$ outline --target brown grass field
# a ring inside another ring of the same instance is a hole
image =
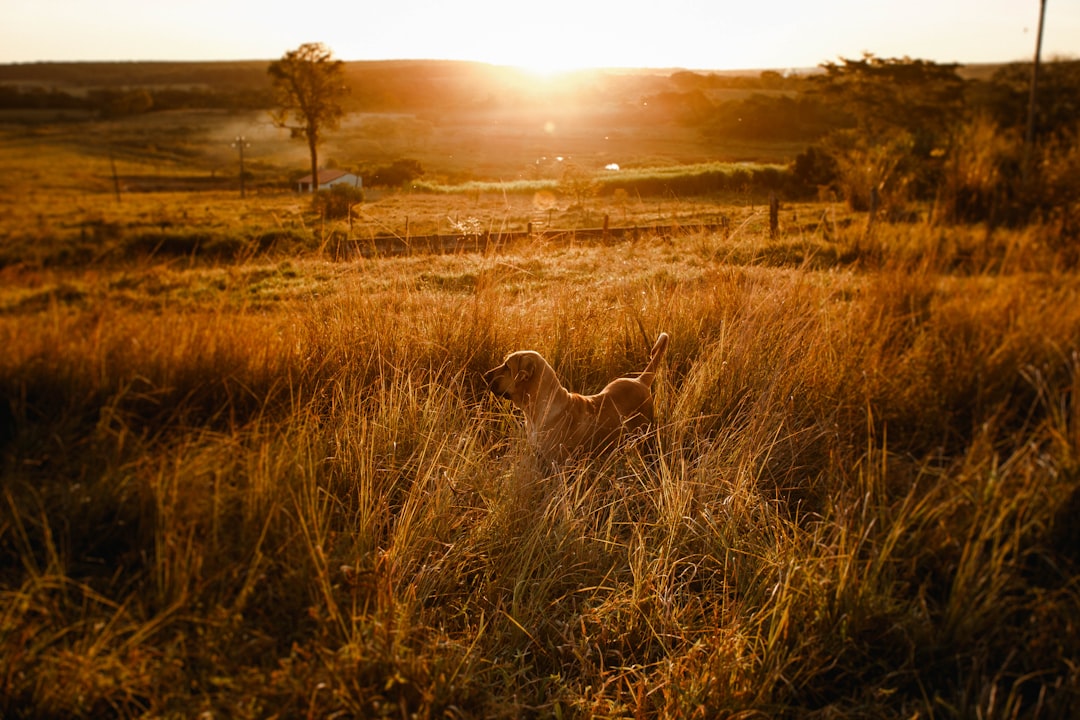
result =
[[[0,275],[0,717],[104,717],[557,717],[1068,718],[1080,711],[1080,542],[1075,525],[1080,506],[1080,282],[1074,253],[1050,224],[1014,229],[878,222],[829,202],[783,206],[779,237],[770,238],[761,196],[591,198],[580,208],[555,195],[388,193],[361,206],[351,225],[313,216],[306,199],[262,186],[243,201],[233,189],[112,194],[110,155],[79,124],[3,126]],[[613,377],[638,370],[660,330],[672,336],[657,390],[658,423],[648,438],[609,457],[553,470],[528,452],[519,414],[484,390],[479,375],[515,348],[539,349],[572,389],[593,393]],[[615,223],[681,226],[620,243],[558,241],[546,235],[493,252],[366,258],[333,250],[380,232],[431,232],[466,225],[499,231],[546,219],[554,226],[594,223],[605,215]],[[113,156],[126,178],[209,173],[163,139]],[[721,216],[731,219],[728,232],[700,232],[693,225]],[[168,129],[128,126],[130,137]]]

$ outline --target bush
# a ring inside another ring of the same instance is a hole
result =
[[[872,145],[856,133],[835,133],[831,140],[830,154],[835,161],[837,170],[835,183],[838,191],[853,211],[865,211],[878,207],[889,216],[899,216],[912,196],[921,169],[914,151],[914,137],[901,131]]]
[[[978,117],[962,127],[946,158],[943,175],[938,189],[936,215],[943,221],[961,223],[986,221],[995,224],[1019,226],[1033,222],[1049,222],[1059,226],[1063,241],[1075,236],[1080,207],[1077,203],[1075,189],[1080,179],[1080,146],[1074,137],[1061,136],[1029,150],[1025,148],[1023,139],[1017,131],[1004,129],[987,117]]]
[[[123,256],[130,258],[148,258],[152,257],[165,258],[185,257],[209,260],[231,260],[244,254],[249,249],[249,240],[240,235],[202,230],[193,231],[158,231],[139,233],[123,243]]]
[[[836,180],[838,172],[836,160],[829,154],[816,147],[811,147],[796,157],[793,169],[794,180],[798,185],[807,190],[815,189],[821,186],[828,186]]]
[[[1021,175],[1020,143],[1014,133],[1004,132],[987,117],[977,117],[959,130],[944,164],[944,171],[938,193],[937,213],[940,218],[952,222],[973,222],[991,218],[1006,205],[1010,179]]]
[[[129,239],[125,244],[125,248],[128,255],[137,256],[194,256],[210,239],[210,234],[204,231],[191,232],[169,231],[152,231],[138,234]]]
[[[372,186],[393,187],[400,187],[424,175],[424,169],[418,161],[406,158],[393,161],[390,165],[381,167],[369,173],[369,182]]]
[[[364,193],[361,188],[345,185],[336,185],[327,190],[321,190],[315,193],[313,200],[313,210],[323,217],[336,219],[348,217],[352,207],[364,202]]]

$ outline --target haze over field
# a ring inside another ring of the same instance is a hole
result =
[[[867,50],[879,56],[911,56],[942,62],[1008,62],[1030,58],[1034,47],[1039,1],[995,0],[912,0],[869,3],[859,0],[736,2],[730,1],[673,0],[664,5],[642,2],[590,2],[498,3],[488,0],[441,3],[419,0],[383,3],[328,2],[309,8],[281,1],[206,0],[169,4],[122,0],[87,3],[80,0],[0,0],[0,62],[123,60],[216,60],[273,58],[303,42],[322,41],[344,60],[415,58],[475,60],[547,71],[579,67],[676,67],[722,69],[811,67],[841,57],[857,57]],[[1080,3],[1055,1],[1047,4],[1044,57],[1080,55]]]

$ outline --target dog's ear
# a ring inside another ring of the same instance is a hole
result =
[[[521,383],[528,382],[533,375],[535,368],[535,359],[528,355],[524,355],[517,358],[517,368],[514,374],[515,383]]]

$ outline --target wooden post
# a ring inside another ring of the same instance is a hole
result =
[[[770,238],[775,240],[778,236],[779,232],[779,200],[775,192],[771,192],[769,198],[769,216]]]
[[[109,155],[116,202],[121,203],[121,194],[120,183],[117,172],[114,156],[110,149],[110,153]]]
[[[603,220],[603,225],[602,238],[605,242],[608,238],[609,224],[609,217],[606,213]]]
[[[877,186],[871,188],[870,199],[870,204],[867,225],[865,234],[869,238],[873,230],[880,201],[880,196]]]

